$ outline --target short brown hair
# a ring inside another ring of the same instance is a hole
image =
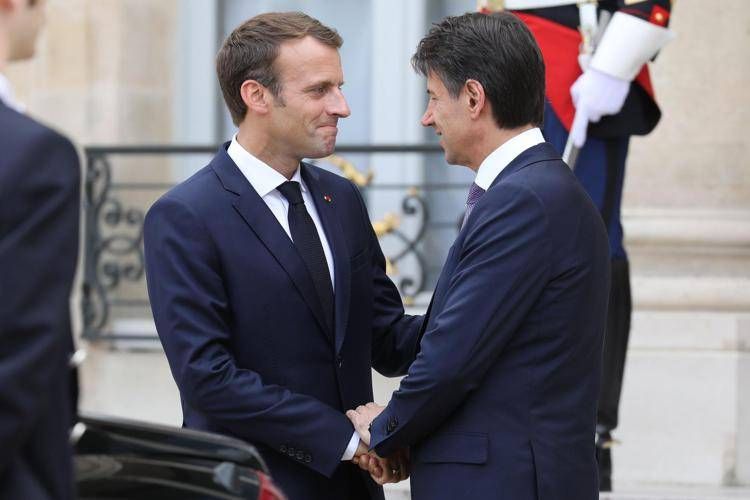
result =
[[[227,37],[217,55],[216,64],[217,74],[222,93],[235,125],[239,125],[245,117],[247,108],[241,97],[240,88],[245,80],[255,80],[269,89],[276,98],[282,89],[273,65],[278,55],[280,45],[286,41],[310,36],[324,44],[339,49],[344,41],[335,30],[324,25],[320,21],[300,12],[262,13],[246,21],[238,27]]]
[[[507,11],[493,14],[469,13],[459,16],[447,17],[434,25],[426,36],[421,40],[411,61],[416,71],[426,76],[432,71],[438,76],[452,97],[456,99],[468,79],[477,80],[483,87],[491,106],[496,124],[501,128],[514,128],[530,124],[540,126],[543,120],[545,97],[545,67],[541,52],[532,34],[519,18]]]

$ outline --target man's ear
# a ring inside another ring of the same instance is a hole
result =
[[[7,13],[12,12],[10,11],[14,10],[15,5],[13,0],[0,0],[0,12]]]
[[[241,97],[248,109],[248,111],[258,114],[266,114],[269,108],[270,102],[269,103],[270,94],[267,88],[255,80],[245,80],[242,84],[240,90]]]
[[[470,79],[465,82],[464,89],[466,94],[470,115],[473,118],[478,118],[485,106],[486,101],[486,97],[484,89],[481,83],[474,79]]]

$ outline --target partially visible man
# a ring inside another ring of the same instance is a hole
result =
[[[477,173],[470,189],[464,223],[444,265],[425,319],[418,356],[385,410],[371,403],[348,413],[361,435],[383,458],[406,446],[411,448],[411,486],[414,499],[594,500],[598,498],[594,443],[595,419],[609,283],[607,234],[596,207],[552,146],[545,143],[538,126],[542,123],[544,104],[544,62],[531,34],[518,18],[508,13],[489,15],[477,13],[443,19],[421,42],[411,62],[417,71],[427,76],[428,106],[421,123],[436,129],[448,163],[466,165]]]
[[[73,348],[70,319],[70,294],[77,262],[79,210],[79,165],[77,153],[68,139],[23,114],[11,91],[9,83],[2,73],[8,62],[30,58],[34,52],[36,39],[44,20],[44,0],[0,0],[0,451],[0,499],[65,499],[73,497],[71,451],[68,441],[75,405],[68,363]]]
[[[276,481],[291,500],[384,498],[381,488],[349,461],[367,451],[343,412],[372,400],[371,366],[386,374],[403,374],[415,357],[420,318],[405,317],[399,293],[385,274],[385,261],[357,188],[347,180],[301,160],[328,156],[334,150],[339,120],[351,114],[341,89],[344,82],[338,49],[343,41],[335,31],[302,13],[264,13],[245,22],[227,37],[217,57],[217,73],[224,97],[238,131],[205,168],[161,197],[146,214],[144,238],[148,288],[156,326],[181,396],[185,427],[229,434],[256,444]]]
[[[630,136],[649,134],[660,120],[661,112],[655,100],[647,63],[673,36],[668,27],[673,2],[669,0],[602,0],[590,2],[535,0],[516,0],[505,3],[504,8],[512,8],[530,29],[539,45],[547,67],[547,102],[542,130],[546,139],[562,154],[569,139],[581,149],[574,166],[576,176],[599,209],[608,232],[611,261],[611,286],[604,346],[602,385],[600,391],[597,418],[597,453],[601,491],[611,491],[612,484],[611,434],[618,425],[620,400],[629,335],[632,308],[628,254],[624,245],[621,218],[621,206]],[[486,11],[498,2],[480,1]]]

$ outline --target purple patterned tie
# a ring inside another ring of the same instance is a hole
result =
[[[466,207],[464,216],[463,221],[461,227],[464,226],[474,206],[482,195],[485,193],[485,189],[482,188],[475,183],[472,183],[469,190],[466,203]]]

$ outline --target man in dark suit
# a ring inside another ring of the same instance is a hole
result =
[[[358,190],[349,181],[300,160],[328,156],[334,149],[338,121],[351,113],[341,90],[343,78],[338,51],[342,41],[337,33],[302,13],[268,13],[251,18],[229,35],[217,57],[217,73],[226,103],[239,130],[207,166],[160,198],[146,214],[144,239],[148,288],[156,326],[180,393],[185,426],[237,436],[258,446],[280,488],[293,500],[383,498],[382,490],[349,460],[366,451],[344,411],[372,400],[371,366],[388,375],[403,374],[416,354],[419,318],[405,317],[398,291],[384,273],[384,259]]]
[[[580,149],[575,166],[576,176],[599,209],[608,231],[611,261],[611,285],[604,345],[602,380],[597,413],[597,453],[600,491],[612,491],[612,433],[618,426],[620,400],[630,328],[632,308],[629,265],[621,219],[621,206],[630,136],[650,134],[660,120],[661,114],[651,81],[648,64],[673,36],[668,27],[673,0],[602,0],[584,6],[572,0],[567,5],[541,6],[534,0],[530,0],[514,7],[524,9],[515,12],[530,29],[541,49],[547,68],[547,101],[542,129],[545,137],[559,152],[563,152],[569,138]],[[598,32],[597,15],[588,19],[584,11],[588,8],[598,11],[599,19],[610,18],[603,32]],[[596,49],[592,57],[589,53],[580,58],[582,50]],[[598,41],[592,48],[592,38]]]
[[[487,15],[477,13],[443,19],[420,43],[412,63],[427,79],[429,102],[421,123],[436,129],[448,163],[465,165],[478,173],[469,193],[463,226],[448,256],[425,319],[418,356],[385,409],[369,404],[349,413],[362,437],[383,458],[402,448],[411,447],[411,486],[414,499],[549,499],[592,500],[598,498],[594,438],[609,277],[607,234],[596,207],[551,145],[544,142],[540,129],[544,105],[544,65],[538,48],[526,26],[510,13]]]
[[[79,218],[79,165],[77,153],[68,139],[21,113],[7,80],[1,73],[9,61],[27,59],[33,55],[36,37],[43,20],[44,1],[0,0],[0,451],[0,499],[65,499],[73,497],[71,454],[69,435],[74,413],[74,400],[68,363],[73,348],[70,319],[70,295],[77,261]]]

